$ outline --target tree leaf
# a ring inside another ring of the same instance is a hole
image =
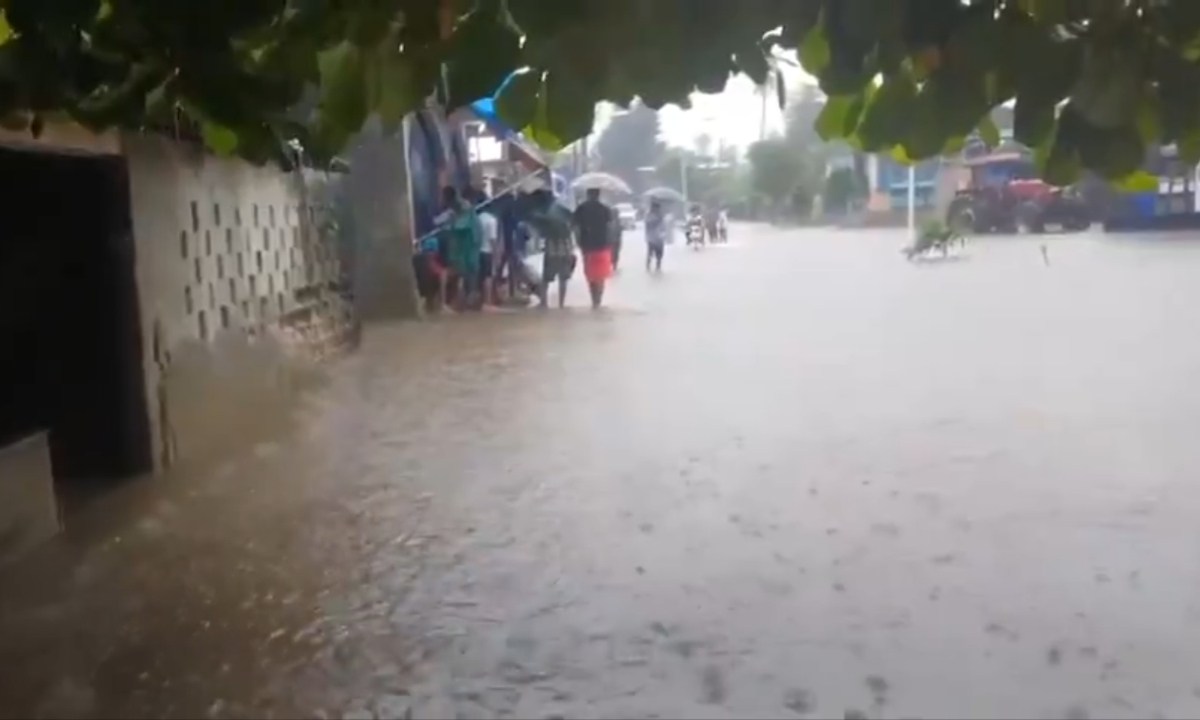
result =
[[[548,72],[544,80],[542,95],[548,97],[545,116],[550,130],[564,144],[568,144],[586,136],[591,133],[594,123],[595,101],[588,96],[581,82],[564,70],[555,69]]]
[[[823,27],[824,10],[823,9],[817,22],[812,25],[804,35],[799,47],[799,57],[801,65],[805,71],[814,76],[820,76],[830,62],[831,56],[830,46]]]
[[[343,41],[318,54],[318,61],[322,93],[320,101],[321,112],[327,131],[332,133],[336,127],[347,135],[356,132],[362,127],[368,113],[368,98],[366,70],[362,50],[350,41]]]
[[[1185,134],[1183,137],[1179,138],[1176,144],[1179,157],[1182,161],[1190,165],[1194,166],[1200,162],[1200,127]]]
[[[1159,187],[1159,178],[1143,170],[1138,170],[1128,175],[1113,182],[1114,187],[1125,192],[1150,192],[1157,191]]]
[[[1116,128],[1128,125],[1135,120],[1141,94],[1141,81],[1136,57],[1119,47],[1089,45],[1085,53],[1082,73],[1071,95],[1071,102],[1089,123],[1100,128]]]
[[[753,43],[748,47],[739,51],[735,56],[736,66],[743,72],[757,85],[763,85],[768,81],[771,71],[771,67],[766,56],[758,43]]]
[[[201,127],[201,132],[204,143],[211,150],[218,155],[227,157],[232,155],[236,152],[239,142],[238,134],[226,126],[211,122],[202,122]]]
[[[856,100],[855,96],[835,96],[827,99],[815,123],[815,128],[820,138],[827,142],[844,138],[848,134],[846,130],[850,112]]]
[[[903,145],[897,145],[889,150],[889,156],[897,162],[907,166],[912,164],[917,161],[911,156],[909,154]]]
[[[385,131],[390,134],[398,128],[405,115],[420,107],[432,86],[431,82],[422,83],[417,66],[399,53],[389,48],[381,56],[377,53],[374,62],[378,88],[372,107],[378,115]]]
[[[930,80],[925,83],[910,106],[905,136],[902,145],[907,156],[913,159],[925,159],[939,154],[949,138],[958,135],[964,135],[974,128],[970,127],[955,132],[947,127],[947,117],[943,95],[937,84]]]
[[[12,29],[9,24],[5,12],[0,8],[0,43],[3,43],[7,41],[12,37],[13,33]]]
[[[874,91],[864,110],[856,132],[865,147],[874,150],[893,146],[905,139],[908,133],[911,112],[917,92],[916,86],[909,74],[901,72],[886,78],[881,86]]]
[[[1147,88],[1141,102],[1136,105],[1136,125],[1143,141],[1148,145],[1156,143],[1162,138],[1163,132],[1161,117],[1161,106],[1159,96],[1154,88]]]
[[[1055,107],[1052,102],[1048,102],[1032,93],[1018,94],[1014,108],[1013,132],[1014,139],[1028,147],[1035,148],[1044,144],[1054,131],[1055,123]]]
[[[1072,121],[1069,115],[1065,118],[1061,115],[1056,123],[1052,141],[1035,149],[1035,160],[1043,177],[1048,183],[1059,186],[1067,186],[1077,181],[1081,172],[1082,166],[1078,149],[1078,140],[1073,133],[1078,124]]]
[[[533,116],[529,124],[523,128],[523,133],[533,142],[547,151],[556,152],[564,148],[568,143],[555,133],[550,122],[549,95],[547,90],[544,76],[539,73],[537,81],[539,86],[535,98],[536,102]]]
[[[447,63],[447,80],[448,88],[447,109],[452,110],[493,94],[517,66],[520,55],[520,36],[498,11],[498,6],[488,3],[481,3],[459,23],[450,42],[451,53]]]
[[[978,126],[980,139],[990,148],[994,148],[999,146],[1001,142],[1000,132],[995,123],[990,116],[985,116]]]
[[[539,96],[542,86],[542,75],[540,71],[527,70],[516,75],[502,88],[496,100],[496,108],[499,118],[511,128],[524,128],[532,123],[539,108]]]

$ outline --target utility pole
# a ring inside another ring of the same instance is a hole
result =
[[[689,206],[688,195],[687,164],[687,160],[686,151],[680,151],[680,168],[681,194],[683,198],[685,209]]]
[[[769,84],[764,84],[760,89],[761,100],[760,125],[759,142],[766,140],[767,114],[768,90]],[[769,76],[767,82],[770,83],[771,79]]]
[[[910,241],[915,244],[916,238],[915,215],[915,203],[916,195],[915,188],[916,174],[915,170],[916,168],[915,163],[909,165],[908,172],[908,178],[907,199],[908,203],[907,212],[907,222]]]

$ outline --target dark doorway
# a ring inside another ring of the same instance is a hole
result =
[[[31,433],[48,430],[54,475],[60,498],[71,501],[115,480],[144,472],[152,466],[145,396],[127,172],[123,160],[0,149],[0,347],[0,446]]]

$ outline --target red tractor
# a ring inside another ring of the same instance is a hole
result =
[[[964,161],[971,174],[968,186],[957,192],[947,211],[946,225],[961,233],[1043,233],[1048,226],[1056,225],[1067,231],[1080,231],[1089,227],[1092,221],[1087,204],[1075,189],[1054,187],[1038,179],[1032,162],[1025,153],[995,153]]]

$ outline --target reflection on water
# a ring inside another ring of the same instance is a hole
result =
[[[1188,715],[1199,710],[1200,597],[1194,538],[1200,395],[1192,381],[1200,350],[1191,328],[1198,292],[1190,246],[1149,252],[1081,236],[1056,245],[1052,270],[1018,240],[972,244],[972,262],[915,269],[896,255],[904,237],[759,233],[758,243],[669,257],[665,278],[649,280],[631,268],[615,283],[612,310],[466,316],[370,329],[360,353],[345,359],[259,442],[226,463],[131,485],[94,506],[63,539],[0,575],[0,716],[645,717],[945,716]]]

